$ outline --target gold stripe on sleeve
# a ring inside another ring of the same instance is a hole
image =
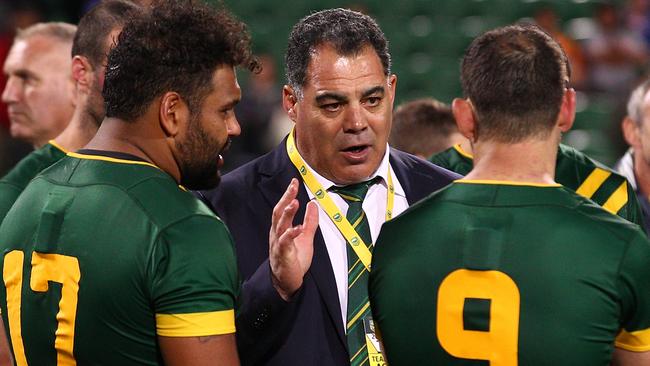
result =
[[[626,205],[628,201],[627,182],[623,182],[607,200],[603,205],[603,208],[612,213],[615,214],[624,206]]]
[[[575,192],[580,195],[587,198],[591,198],[593,195],[600,187],[611,174],[612,173],[599,168],[595,168],[590,174],[584,182],[578,188]]]
[[[235,332],[235,322],[234,309],[221,311],[196,313],[174,314],[156,314],[156,320],[157,334],[160,336],[175,337],[183,337],[204,336],[228,334]]]
[[[615,341],[615,346],[622,349],[633,352],[641,352],[650,351],[650,328],[647,329],[630,332],[629,333],[624,329],[620,332]]]

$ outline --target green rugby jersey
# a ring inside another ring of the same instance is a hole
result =
[[[602,164],[592,159],[575,149],[566,145],[560,144],[556,164],[555,181],[600,205],[608,211],[639,225],[643,226],[643,217],[633,188],[624,177]],[[472,155],[462,150],[459,144],[431,157],[430,162],[463,175],[471,172],[473,159]]]
[[[7,213],[20,194],[31,180],[44,169],[50,166],[64,157],[67,152],[53,141],[51,141],[39,149],[32,152],[23,159],[10,171],[5,176],[0,179],[0,224]]]
[[[630,351],[650,351],[650,242],[637,226],[607,212],[590,201],[559,185],[524,185],[513,183],[460,180],[426,199],[383,226],[374,250],[370,283],[370,298],[373,317],[380,330],[389,365],[466,365],[472,360],[490,360],[492,366],[520,365],[609,365],[614,345]]]
[[[439,166],[455,172],[462,175],[466,175],[473,169],[473,156],[461,148],[460,144],[457,144],[448,149],[434,155],[429,160],[433,163]]]
[[[238,278],[234,251],[230,235],[224,224],[190,193],[181,189],[170,176],[149,163],[106,156],[107,152],[94,152],[90,155],[72,153],[33,180],[18,199],[0,227],[0,252],[4,286],[0,286],[0,309],[18,365],[163,365],[157,342],[157,336],[183,337],[234,333],[234,304],[238,289]]]

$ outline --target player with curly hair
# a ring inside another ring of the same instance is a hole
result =
[[[163,365],[239,365],[235,343],[234,306],[239,289],[237,268],[231,238],[224,224],[182,186],[195,189],[217,185],[222,152],[240,128],[232,110],[241,95],[234,69],[241,64],[253,70],[256,64],[250,53],[250,39],[245,26],[222,8],[215,9],[196,1],[161,1],[126,24],[109,56],[103,93],[107,114],[94,138],[82,149],[67,156],[34,179],[14,205],[0,228],[4,286],[0,286],[0,305],[17,364],[22,365]]]

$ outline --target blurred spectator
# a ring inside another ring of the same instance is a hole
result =
[[[571,82],[573,87],[581,89],[584,88],[587,78],[587,68],[585,57],[581,46],[575,41],[563,33],[559,23],[556,12],[551,7],[545,6],[540,8],[535,12],[534,17],[535,22],[555,39],[563,48],[569,60],[571,67]]]
[[[240,136],[234,139],[230,150],[226,170],[230,170],[247,162],[267,152],[279,142],[272,139],[273,120],[278,113],[285,114],[281,105],[281,89],[277,82],[277,69],[274,59],[269,55],[259,55],[259,60],[262,67],[261,72],[250,76],[247,86],[242,89],[242,99],[235,109],[236,115],[241,125],[242,132]]]
[[[647,233],[650,234],[650,114],[650,80],[647,80],[637,87],[632,93],[628,102],[627,109],[627,116],[623,119],[622,128],[625,139],[630,147],[629,149],[616,165],[615,169],[621,174],[626,177],[634,189],[643,212],[644,220],[644,226]]]
[[[73,96],[74,92],[74,83],[71,73],[71,60],[70,56],[73,38],[77,27],[66,23],[51,22],[36,24],[18,32],[4,65],[4,73],[9,77],[2,95],[2,101],[8,105],[12,137],[26,141],[38,148],[56,136],[66,127],[72,116],[74,108]]]
[[[0,65],[4,65],[4,63],[11,47],[15,33],[16,28],[25,28],[43,19],[40,8],[29,1],[0,1]],[[21,159],[32,150],[32,146],[25,142],[11,138],[9,131],[10,124],[6,105],[0,101],[0,176],[2,176]],[[4,90],[7,79],[6,75],[0,71],[0,91]]]
[[[625,21],[627,28],[641,36],[645,42],[647,46],[650,45],[650,0],[629,0],[626,5],[625,10]]]
[[[393,124],[389,138],[389,144],[393,147],[426,159],[466,139],[458,131],[450,106],[432,98],[422,98],[398,106],[393,115]]]
[[[590,85],[596,91],[605,92],[615,97],[626,95],[629,89],[635,82],[640,74],[640,70],[648,60],[647,48],[641,38],[622,25],[617,9],[613,4],[601,4],[596,8],[595,17],[597,29],[593,37],[586,42],[586,50],[590,64]]]

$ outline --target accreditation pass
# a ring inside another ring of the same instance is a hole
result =
[[[378,338],[376,334],[375,327],[372,317],[365,317],[363,320],[364,330],[368,354],[369,366],[387,366],[383,356],[382,352],[381,343]]]

